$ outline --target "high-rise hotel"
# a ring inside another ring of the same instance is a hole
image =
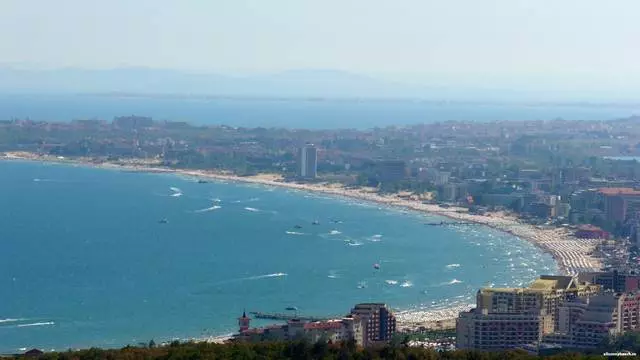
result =
[[[304,178],[316,178],[317,174],[317,148],[312,144],[308,144],[299,149],[299,169],[298,173],[299,177]]]

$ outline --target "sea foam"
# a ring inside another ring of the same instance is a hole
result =
[[[286,273],[279,272],[277,273],[276,273],[261,275],[244,278],[246,280],[255,280],[267,278],[279,277],[283,277],[289,275]]]
[[[376,234],[372,236],[368,239],[373,242],[377,242],[381,241],[382,235],[380,234]]]
[[[56,324],[52,321],[47,321],[49,322],[40,322],[24,324],[19,324],[15,326],[17,327],[25,327],[44,326],[52,325]]]
[[[212,211],[216,210],[221,208],[221,206],[214,206],[207,208],[193,211],[196,213],[200,213]]]

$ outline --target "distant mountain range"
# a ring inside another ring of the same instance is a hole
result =
[[[83,93],[152,95],[193,96],[268,97],[305,98],[315,97],[326,98],[398,98],[465,101],[522,101],[554,100],[563,101],[588,100],[604,101],[611,100],[598,95],[582,98],[571,92],[551,91],[527,91],[520,89],[452,88],[422,86],[382,80],[348,72],[332,70],[294,70],[270,74],[245,76],[234,76],[215,74],[200,74],[169,70],[142,68],[120,68],[108,70],[92,70],[71,68],[50,70],[35,70],[4,66],[0,66],[0,93]]]

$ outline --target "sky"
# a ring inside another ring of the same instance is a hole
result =
[[[634,0],[465,0],[365,0],[111,0],[107,1],[67,0],[0,0],[0,63],[41,68],[77,67],[82,68],[109,68],[134,66],[218,73],[273,72],[294,69],[332,69],[350,71],[392,80],[435,85],[448,84],[467,85],[494,84],[498,86],[564,86],[568,89],[590,87],[626,91],[640,90],[640,1]]]

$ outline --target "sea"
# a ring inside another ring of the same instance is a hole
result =
[[[200,183],[196,179],[172,174],[142,173],[75,165],[21,161],[0,161],[0,353],[13,353],[36,347],[44,350],[92,347],[119,347],[124,345],[230,334],[237,330],[237,319],[243,311],[286,312],[286,307],[297,307],[300,315],[319,316],[342,316],[358,302],[384,302],[396,310],[433,310],[474,303],[477,289],[484,286],[525,286],[539,275],[557,273],[553,258],[522,239],[479,225],[427,226],[443,218],[360,201],[282,188],[220,181]]]
[[[188,99],[60,94],[56,95],[32,94],[0,94],[0,120],[19,119],[30,119],[40,121],[69,121],[75,119],[97,119],[110,120],[116,116],[131,115],[150,116],[157,120],[184,121],[199,125],[224,125],[240,127],[268,127],[323,129],[351,128],[358,129],[450,121],[470,121],[551,120],[561,118],[567,120],[610,120],[628,117],[634,114],[640,114],[640,104],[595,105],[583,104],[548,104],[445,102],[398,100],[350,100],[252,99],[192,98]]]

